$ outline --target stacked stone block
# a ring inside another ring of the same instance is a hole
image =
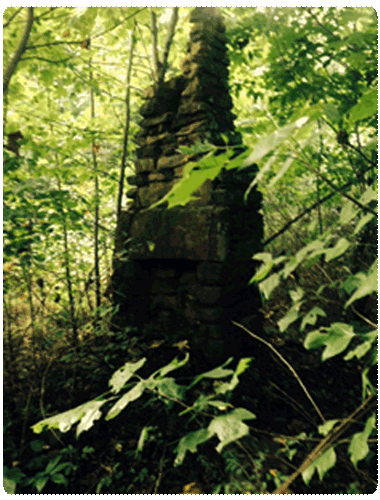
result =
[[[186,55],[181,65],[182,75],[146,90],[141,110],[141,129],[135,137],[137,158],[135,175],[128,178],[129,184],[133,186],[126,195],[134,201],[129,210],[122,213],[117,230],[115,255],[126,255],[126,259],[116,257],[114,265],[115,300],[119,305],[119,317],[124,319],[125,324],[136,324],[144,331],[155,337],[159,334],[176,339],[186,338],[195,349],[202,350],[210,361],[219,361],[234,351],[236,337],[231,334],[230,321],[257,312],[259,304],[257,291],[247,285],[254,271],[252,255],[259,250],[262,234],[262,221],[259,211],[261,203],[260,193],[253,189],[244,203],[244,193],[256,174],[257,166],[238,170],[224,170],[215,180],[206,182],[197,192],[198,199],[183,207],[167,209],[163,206],[147,209],[168,193],[182,176],[185,164],[198,158],[180,154],[178,147],[192,145],[201,140],[206,140],[222,148],[226,138],[230,146],[241,146],[237,153],[243,151],[241,136],[234,129],[231,99],[228,86],[228,60],[225,31],[222,19],[213,8],[196,8],[191,15],[192,28]]]

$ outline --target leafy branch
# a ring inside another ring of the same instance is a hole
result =
[[[322,440],[306,458],[299,468],[279,487],[271,494],[284,494],[293,481],[302,473],[306,471],[313,462],[324,453],[329,450],[332,446],[340,437],[343,433],[347,431],[352,424],[357,422],[361,417],[371,409],[376,406],[376,402],[375,395],[371,394],[349,417],[345,419]]]
[[[33,7],[28,7],[27,13],[27,17],[24,31],[21,37],[18,45],[8,65],[5,70],[3,78],[3,89],[4,95],[8,93],[9,84],[12,77],[23,54],[25,52],[33,24],[34,18],[34,14]]]

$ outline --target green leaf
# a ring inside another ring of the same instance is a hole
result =
[[[361,196],[359,201],[363,204],[367,205],[372,201],[378,200],[378,195],[377,190],[373,189],[373,187],[369,185]]]
[[[249,282],[249,285],[256,282],[262,281],[270,272],[274,265],[273,261],[270,262],[262,264],[258,270]]]
[[[60,461],[61,460],[61,456],[59,455],[52,460],[48,463],[45,469],[45,473],[47,474],[51,474],[52,473],[54,469]]]
[[[153,427],[149,426],[144,426],[144,427],[141,432],[140,435],[136,450],[139,452],[142,452],[144,447],[144,445],[148,437],[148,434],[150,430],[154,429]]]
[[[335,424],[341,420],[337,419],[334,419],[332,420],[326,421],[325,423],[318,426],[318,432],[324,436],[328,436],[327,435],[332,429],[335,425]]]
[[[336,455],[332,446],[324,453],[315,460],[310,465],[306,470],[302,472],[302,476],[304,481],[306,485],[308,485],[315,471],[317,470],[321,482],[326,472],[334,466],[336,462]]]
[[[12,479],[5,476],[5,473],[3,476],[3,485],[4,489],[7,494],[13,494],[16,492],[16,488],[17,484],[15,480]]]
[[[268,275],[272,268],[287,260],[287,256],[281,256],[273,259],[272,254],[268,253],[261,253],[253,255],[255,260],[263,260],[263,263],[255,274],[248,283],[250,284],[261,281]]]
[[[371,415],[368,419],[365,426],[364,430],[362,432],[354,434],[349,447],[348,451],[350,455],[350,458],[354,466],[357,467],[357,462],[364,459],[367,455],[369,451],[367,441],[372,431],[375,427],[376,421],[376,415]]]
[[[109,420],[115,418],[130,402],[134,401],[140,397],[143,393],[146,387],[145,381],[140,381],[132,389],[119,399],[119,401],[113,405],[106,415],[105,420]]]
[[[377,280],[378,276],[377,267],[377,258],[376,260],[369,270],[367,276],[363,273],[355,275],[360,279],[360,284],[355,292],[345,304],[346,309],[350,304],[359,299],[363,297],[377,292]]]
[[[377,88],[372,88],[364,94],[362,96],[358,101],[356,105],[350,110],[350,116],[351,120],[355,122],[375,115],[377,113],[378,105],[378,93]]]
[[[147,244],[150,252],[153,252],[155,248],[155,246],[156,246],[154,242],[148,241],[146,241]]]
[[[82,36],[87,36],[91,34],[91,31],[95,23],[98,12],[98,7],[88,7],[86,8],[82,7],[76,7],[76,16],[72,19],[71,24],[74,28],[78,29]]]
[[[363,400],[368,396],[372,394],[376,394],[377,393],[377,389],[373,386],[368,377],[368,373],[371,367],[367,367],[367,368],[363,370],[361,378],[362,378],[362,398]],[[377,358],[375,362],[373,365],[377,365]]]
[[[279,274],[273,274],[270,276],[265,280],[260,283],[259,286],[260,292],[261,290],[267,300],[268,299],[269,299],[271,292],[279,285],[280,281]]]
[[[197,445],[201,444],[211,438],[213,434],[207,429],[201,429],[189,433],[181,439],[176,450],[177,452],[177,456],[174,463],[175,466],[178,466],[182,464],[185,457],[187,451],[194,453],[197,451]]]
[[[338,110],[334,105],[326,103],[324,107],[324,113],[327,118],[330,122],[336,123],[340,121],[341,119],[341,115]]]
[[[325,258],[326,262],[327,262],[338,257],[344,253],[351,245],[351,243],[345,238],[340,238],[334,247],[325,250]]]
[[[278,321],[278,325],[280,330],[280,332],[285,332],[289,325],[296,321],[299,317],[299,310],[302,304],[302,302],[298,302],[291,307],[285,316]]]
[[[34,484],[36,488],[39,493],[42,491],[46,484],[49,478],[45,476],[44,476],[37,479]]]
[[[74,423],[83,420],[82,430],[86,430],[92,426],[94,419],[98,418],[98,409],[108,400],[98,401],[92,400],[75,408],[54,416],[48,418],[38,422],[31,427],[35,433],[40,434],[46,425],[49,428],[56,428],[63,432],[68,432]]]
[[[52,70],[45,69],[40,72],[40,77],[43,82],[46,86],[51,86],[49,85],[53,84],[55,76],[56,76],[56,72]]]
[[[360,218],[360,219],[353,233],[354,235],[358,233],[363,227],[375,217],[373,214],[369,213]]]
[[[354,349],[347,354],[344,358],[346,361],[356,357],[359,359],[363,357],[371,348],[373,342],[371,341],[366,341],[359,345]]]
[[[321,357],[322,361],[339,354],[346,349],[351,340],[355,335],[353,331],[352,326],[344,323],[334,323],[327,328],[327,332],[323,333],[318,330],[309,333],[304,342],[304,347],[307,349],[312,349],[322,347],[324,344],[326,347],[323,352]]]
[[[294,162],[294,157],[290,156],[284,163],[280,170],[279,171],[269,183],[268,188],[269,189],[273,188],[276,183],[283,177],[292,165]]]
[[[237,408],[228,414],[216,417],[209,423],[208,429],[211,435],[217,434],[220,442],[215,449],[220,453],[226,445],[239,439],[249,433],[249,427],[241,421],[244,420],[257,418],[256,416],[247,410],[241,408]]]
[[[233,357],[231,357],[224,363],[220,366],[216,368],[204,373],[197,376],[194,381],[190,384],[189,388],[193,387],[195,385],[201,380],[204,378],[208,378],[215,379],[223,378],[233,374],[234,372],[233,370],[229,369],[225,369],[224,367],[231,363],[233,359]]]
[[[158,370],[151,376],[155,377],[158,375],[159,377],[163,377],[172,371],[180,368],[186,364],[188,362],[189,358],[189,354],[187,352],[183,360],[178,360],[178,358],[173,359],[170,363],[163,367]]]
[[[68,484],[68,479],[62,474],[53,474],[51,477],[51,479],[54,483],[59,484],[63,484],[67,486]]]
[[[185,392],[186,391],[186,387],[176,384],[174,378],[167,377],[161,380],[156,380],[156,387],[159,392],[160,396],[168,396],[169,398],[173,398],[178,400],[182,400]]]
[[[300,332],[303,332],[306,326],[309,325],[315,325],[316,322],[318,318],[318,316],[326,317],[326,313],[323,310],[316,306],[311,309],[304,317],[301,324],[300,328]]]
[[[238,376],[240,375],[248,369],[253,359],[254,358],[241,358],[235,371],[235,375]]]
[[[138,370],[145,364],[147,358],[143,358],[138,361],[134,363],[132,362],[128,362],[114,373],[111,378],[109,382],[109,387],[110,385],[112,393],[117,393],[124,387],[126,383],[135,373]]]
[[[188,202],[200,199],[192,194],[199,189],[208,179],[214,179],[228,163],[229,159],[227,153],[216,156],[210,153],[197,162],[190,162],[185,165],[181,180],[175,184],[171,191],[157,202],[149,207],[150,209],[158,206],[165,202],[168,202],[168,208],[169,208],[179,205],[186,205]]]
[[[260,139],[256,145],[251,155],[244,162],[243,166],[247,166],[256,163],[269,153],[275,149],[291,136],[296,130],[303,126],[308,122],[309,118],[307,117],[302,117],[296,121]]]

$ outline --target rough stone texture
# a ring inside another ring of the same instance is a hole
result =
[[[190,146],[199,141],[207,140],[217,146],[224,147],[227,138],[229,146],[235,146],[235,156],[244,151],[241,136],[235,129],[228,83],[229,65],[225,28],[216,8],[196,7],[190,17],[192,27],[186,53],[181,65],[182,75],[148,88],[144,94],[139,131],[134,138],[136,145],[136,173],[127,180],[132,187],[126,194],[132,200],[130,209],[121,213],[116,233],[113,281],[115,302],[119,305],[118,323],[128,325],[134,324],[156,339],[165,332],[190,341],[192,348],[202,351],[207,361],[214,365],[233,354],[248,355],[231,324],[231,319],[242,320],[248,315],[259,329],[260,317],[258,311],[260,300],[258,290],[247,285],[254,272],[252,255],[261,250],[263,227],[260,213],[261,195],[253,188],[245,201],[244,194],[257,172],[257,165],[239,170],[222,170],[217,178],[202,185],[195,194],[198,198],[185,206],[168,209],[161,205],[151,208],[182,178],[185,165],[189,162],[196,162],[202,155],[184,155],[179,152],[178,145]]]

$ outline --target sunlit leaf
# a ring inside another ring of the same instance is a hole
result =
[[[355,122],[372,116],[377,113],[378,105],[378,92],[377,88],[372,88],[364,94],[362,96],[358,101],[356,105],[350,110],[350,118]]]
[[[256,163],[269,153],[275,149],[291,136],[296,130],[303,126],[308,122],[309,118],[307,117],[302,117],[295,122],[288,125],[260,139],[256,145],[251,155],[245,160],[244,165],[251,165]]]
[[[336,462],[336,455],[332,446],[324,453],[311,463],[311,464],[306,470],[302,472],[302,477],[306,485],[308,485],[313,476],[315,471],[318,471],[319,478],[322,480],[326,472],[334,466]]]
[[[348,451],[350,455],[350,459],[356,468],[358,461],[362,460],[366,457],[369,452],[367,441],[372,431],[375,427],[376,419],[375,415],[371,415],[367,420],[365,427],[363,431],[355,434],[352,438]]]
[[[370,271],[369,269],[367,276],[362,273],[360,275],[360,284],[355,292],[345,304],[345,308],[355,301],[361,298],[371,294],[377,292],[377,288],[378,284],[377,282],[378,278],[377,267],[377,259],[375,264],[371,266]]]
[[[330,262],[329,261],[338,257],[344,253],[351,245],[351,243],[345,238],[340,238],[336,244],[333,248],[326,249],[325,254],[325,258],[326,262]]]

